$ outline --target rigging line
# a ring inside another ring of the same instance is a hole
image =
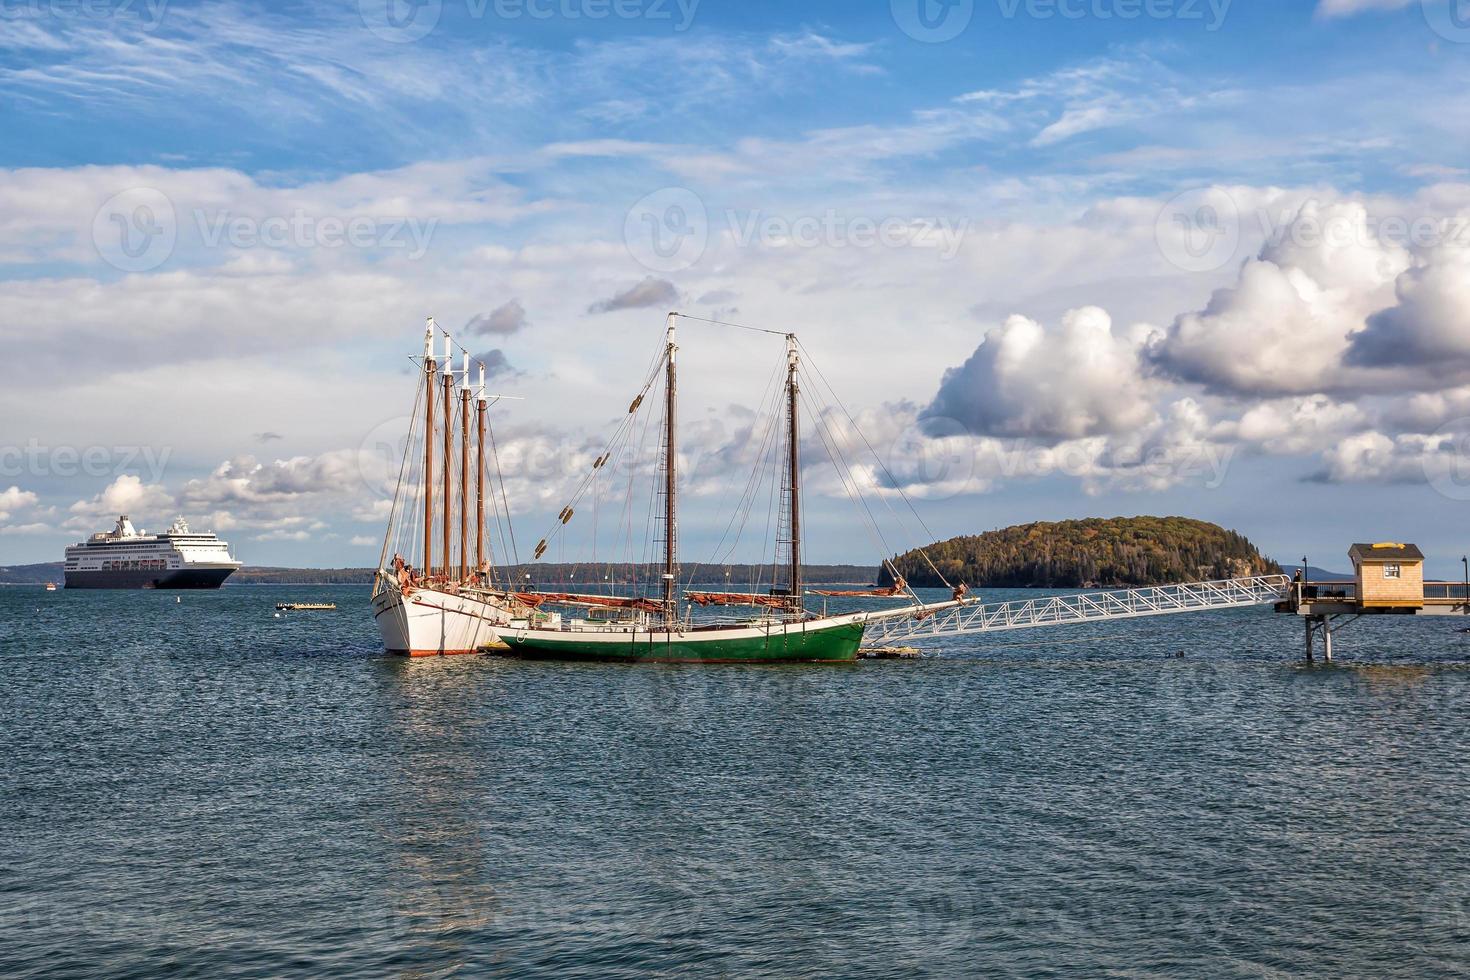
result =
[[[377,570],[382,570],[386,561],[390,543],[398,543],[395,539],[401,528],[398,520],[399,508],[410,457],[413,453],[413,434],[421,406],[423,390],[427,386],[426,375],[420,374],[420,383],[416,385],[414,406],[410,416],[410,427],[406,436],[405,451],[401,460],[399,474],[390,511],[388,529],[385,535]]]
[[[491,446],[491,454],[495,464],[496,475],[504,511],[506,528],[509,532],[512,558],[515,566],[519,566],[520,562],[506,490],[504,478],[493,428],[487,414],[487,433]],[[500,515],[497,514],[497,523]],[[501,543],[504,544],[504,536]]]
[[[813,410],[816,422],[815,429],[830,459],[838,473],[839,480],[850,500],[861,507],[859,516],[867,515],[867,523],[865,529],[869,535],[870,539],[882,554],[886,554],[889,548],[865,500],[858,490],[855,478],[851,477],[851,469],[829,430],[826,420],[817,412]],[[811,407],[804,393],[800,397]]]
[[[720,320],[689,315],[676,312],[675,316],[684,319],[711,324],[731,327],[780,337],[793,336],[790,332],[752,326]]]
[[[744,505],[747,516],[750,508],[746,505],[746,497],[760,472],[759,464],[753,468],[744,488],[731,511],[731,517],[718,543],[711,549],[709,562],[697,563],[691,568],[686,585],[692,585],[699,568],[706,564],[722,564],[720,552]],[[771,398],[782,370],[779,364],[773,371],[758,406],[755,417],[745,441],[746,445],[751,445],[751,438],[755,433],[757,424],[763,419],[767,419],[767,426],[762,435],[754,461],[758,464],[763,455],[764,446],[774,423],[774,416],[768,418],[766,410],[767,403]],[[732,485],[728,484],[716,513],[723,513],[725,505],[729,498]],[[739,533],[725,556],[726,560],[739,542]]]
[[[765,464],[776,427],[776,417],[762,413],[767,422],[755,452],[751,473],[722,536],[713,551],[711,564],[726,564],[738,546],[766,473]],[[721,552],[738,518],[740,524],[728,549]]]
[[[772,587],[776,585],[776,567],[775,552],[779,544],[778,539],[780,532],[779,524],[780,520],[777,501],[780,494],[782,480],[774,473],[775,467],[773,462],[771,480],[771,493],[769,498],[765,529],[762,543],[763,555],[771,555]],[[755,590],[764,578],[765,563],[761,562],[753,567],[752,574],[751,589]],[[786,433],[778,433],[773,449],[777,454],[785,443]],[[773,530],[772,523],[774,513],[777,526]]]
[[[630,430],[639,410],[634,410],[625,415],[604,447],[604,452],[611,453],[618,445],[620,439]],[[564,509],[573,508],[579,503],[589,487],[598,477],[600,470],[594,469],[583,477]],[[635,400],[640,409],[658,375],[658,371],[668,353],[666,347],[663,352],[655,361],[649,377],[640,393]],[[543,537],[548,542],[559,541],[560,529],[566,526],[559,519]]]
[[[797,338],[796,342],[806,356],[815,375],[826,388],[833,400],[847,418],[852,427],[858,434],[878,465],[931,541],[938,540],[917,510],[912,501],[871,444],[850,411],[825,376],[805,345]],[[946,587],[952,587],[921,546],[917,551]],[[902,523],[882,492],[878,495],[885,503],[902,530]]]
[[[861,506],[862,511],[867,512],[869,537],[884,556],[881,560],[881,565],[890,567],[897,580],[897,569],[892,569],[886,555],[891,550],[866,501],[836,438],[823,414],[814,410],[813,414],[817,417],[817,431],[838,473],[841,482],[850,499]],[[910,586],[906,591],[917,605],[921,600]],[[840,466],[836,458],[832,458],[834,449],[842,461]],[[851,489],[847,488],[850,480]]]

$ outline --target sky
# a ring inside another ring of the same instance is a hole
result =
[[[367,566],[378,558],[416,381],[412,361],[430,316],[490,370],[496,434],[521,550],[554,521],[641,384],[669,311],[799,334],[817,396],[807,448],[807,559],[862,563],[936,539],[1037,520],[1142,514],[1193,516],[1241,530],[1271,556],[1341,569],[1353,541],[1417,541],[1434,576],[1459,577],[1470,480],[1470,135],[1462,102],[1470,77],[1470,5],[1461,0],[544,0],[361,0],[288,4],[143,0],[0,0],[0,564],[46,561],[124,512],[151,528],[179,513],[227,538],[247,565]],[[781,339],[689,319],[680,326],[684,557],[711,558],[730,522],[730,490],[747,480],[765,385],[785,354]],[[850,480],[827,474],[822,430],[845,439]],[[593,543],[579,526],[547,558],[585,557]],[[769,554],[769,530],[754,529],[729,557]]]

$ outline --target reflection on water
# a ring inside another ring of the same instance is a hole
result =
[[[1470,970],[1470,758],[1466,727],[1470,640],[1439,621],[1361,622],[1338,638],[1336,666],[1300,666],[1301,623],[1254,609],[944,642],[934,660],[837,668],[537,665],[481,657],[416,662],[383,656],[355,591],[240,588],[174,605],[153,594],[0,594],[1,707],[10,758],[2,784],[10,831],[0,846],[0,973],[7,975],[517,975],[521,976],[1034,974],[1447,974]],[[272,617],[274,601],[312,598],[338,602],[336,617]]]

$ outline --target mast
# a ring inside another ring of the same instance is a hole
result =
[[[434,465],[434,420],[436,363],[433,356],[433,349],[435,322],[429,317],[426,328],[424,355],[426,384],[423,487],[424,485],[424,517],[422,575],[426,578],[432,574],[433,483]]]
[[[484,452],[485,446],[487,401],[485,389],[485,369],[482,362],[479,367],[477,406],[477,417],[476,488],[475,492],[476,508],[476,583],[484,584],[481,580],[486,571],[484,547],[484,484],[485,462]]]
[[[442,490],[443,510],[442,531],[443,559],[442,574],[446,583],[450,576],[451,550],[451,458],[453,446],[453,391],[452,340],[446,332],[445,339],[445,366],[443,374],[443,409],[444,413],[443,440],[444,461]]]
[[[460,500],[459,580],[462,585],[468,577],[468,549],[467,545],[469,490],[469,432],[470,398],[469,355],[466,351],[463,356],[463,367],[460,394],[461,422]]]
[[[788,475],[790,494],[790,598],[792,611],[799,614],[804,610],[803,586],[801,572],[801,526],[798,387],[798,368],[799,358],[796,337],[790,333],[787,337],[788,345],[787,411],[788,417],[789,466]]]
[[[670,313],[667,320],[665,435],[665,547],[663,581],[663,602],[665,626],[672,629],[677,619],[676,581],[677,543],[677,512],[676,435],[677,431],[676,342],[675,322],[678,313]]]

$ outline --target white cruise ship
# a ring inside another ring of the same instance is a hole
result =
[[[113,531],[95,533],[87,540],[66,548],[64,586],[69,589],[216,589],[242,565],[230,555],[228,544],[211,532],[193,533],[181,515],[167,531],[155,534],[134,527],[127,515],[121,515]]]

